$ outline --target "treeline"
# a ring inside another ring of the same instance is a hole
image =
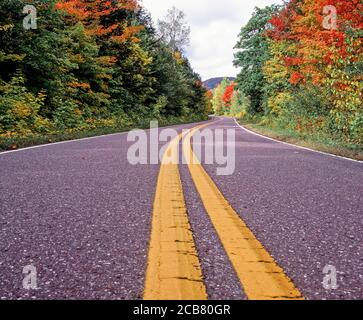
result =
[[[220,115],[227,115],[240,118],[244,117],[246,114],[245,110],[249,105],[249,100],[247,96],[237,89],[237,82],[224,78],[217,86],[214,90],[209,92],[209,96],[211,97],[212,106],[215,114]]]
[[[53,133],[58,132],[84,130],[100,127],[112,127],[119,128],[145,125],[151,119],[157,119],[165,122],[185,121],[203,119],[209,113],[206,92],[199,77],[192,69],[188,61],[179,50],[170,47],[157,33],[153,26],[149,14],[134,0],[71,0],[67,1],[45,0],[28,1],[22,0],[1,0],[0,5],[0,137],[10,137]],[[23,14],[23,8],[27,5],[33,5],[37,10],[36,29],[23,28],[23,20],[28,13]]]
[[[235,55],[235,65],[242,69],[238,77],[236,89],[250,100],[244,111],[245,118],[261,119],[263,123],[268,123],[300,132],[307,135],[325,135],[348,144],[363,145],[363,19],[363,3],[359,0],[292,0],[279,7],[275,5],[261,9],[256,8],[253,16],[246,26],[242,28],[236,48],[240,50]]]

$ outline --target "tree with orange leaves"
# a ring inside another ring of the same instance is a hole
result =
[[[319,90],[330,99],[330,117],[334,118],[333,124],[346,139],[353,135],[362,142],[362,129],[356,128],[357,118],[363,117],[363,81],[362,73],[353,70],[360,70],[363,59],[363,44],[362,40],[363,20],[361,13],[363,12],[363,3],[359,0],[308,0],[298,1],[294,0],[289,2],[283,10],[269,22],[274,27],[266,33],[271,39],[271,50],[277,47],[284,48],[285,52],[282,52],[283,63],[289,75],[290,84],[304,88],[311,86]],[[271,66],[277,65],[273,55],[267,65],[272,70]],[[271,78],[276,76],[271,73],[267,72],[266,77]],[[275,56],[281,54],[274,52]]]
[[[361,0],[289,0],[268,19],[264,21],[263,11],[257,11],[246,26],[242,30],[239,46],[243,49],[237,56],[242,71],[238,77],[238,88],[251,97],[252,107],[247,110],[252,116],[254,113],[268,115],[297,130],[311,133],[319,131],[349,143],[363,144],[363,71],[362,67],[363,57],[363,4]],[[258,100],[260,109],[254,107],[253,100]],[[249,85],[259,90],[255,91],[247,90]],[[257,77],[262,69],[263,79]],[[250,64],[254,59],[261,63]],[[254,29],[258,25],[258,30],[251,31],[251,25]],[[261,57],[255,58],[257,51]],[[260,19],[256,19],[260,13]]]
[[[229,109],[231,106],[232,99],[234,94],[234,91],[236,84],[233,82],[227,86],[223,95],[222,99],[224,103],[225,109]]]
[[[295,47],[292,51],[293,56],[284,56],[285,65],[290,69],[292,83],[296,84],[304,79],[318,85],[324,83],[326,76],[326,65],[329,65],[340,58],[347,59],[356,60],[358,55],[363,51],[362,46],[361,39],[348,39],[350,31],[355,30],[362,30],[363,23],[361,13],[363,10],[363,5],[360,0],[306,0],[303,1],[295,0],[289,2],[283,10],[276,16],[271,19],[270,22],[273,28],[266,33],[274,42],[288,41],[291,47]],[[335,24],[330,26],[325,24],[326,19],[333,19],[335,18],[329,10],[333,10],[333,7],[337,20]],[[349,51],[354,51],[354,55],[350,55]]]
[[[92,0],[60,0],[55,7],[59,10],[65,11],[71,19],[82,22],[89,34],[100,37],[110,37],[113,41],[121,43],[125,42],[129,40],[134,41],[138,41],[136,36],[139,31],[143,29],[143,26],[135,26],[129,25],[127,19],[126,20],[128,10],[132,12],[138,9],[139,6],[136,0],[118,0],[114,1]]]

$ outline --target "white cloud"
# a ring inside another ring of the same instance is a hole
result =
[[[212,77],[223,76],[234,76],[239,72],[233,65],[233,48],[237,42],[237,38],[240,31],[241,27],[247,23],[252,13],[255,6],[262,7],[275,3],[282,3],[282,0],[141,0],[145,7],[150,11],[155,22],[164,16],[169,8],[175,6],[185,12],[187,21],[191,28],[191,45],[188,50],[187,55],[194,69],[201,75],[204,80]]]

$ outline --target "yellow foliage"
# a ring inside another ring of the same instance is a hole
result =
[[[86,82],[72,82],[68,83],[69,86],[73,88],[88,89],[90,89],[90,84]]]
[[[32,115],[32,110],[28,104],[27,104],[23,101],[14,101],[14,103],[10,111],[13,117],[19,119],[25,119],[30,116]]]
[[[84,56],[80,54],[74,54],[76,55],[71,55],[70,58],[71,62],[75,63],[80,64],[84,63],[86,61]]]
[[[280,92],[275,95],[268,98],[268,106],[271,110],[272,113],[277,115],[281,114],[283,108],[283,104],[290,100],[291,100],[292,97],[290,93],[284,92]]]
[[[242,111],[235,115],[236,118],[241,119],[245,117],[247,113],[245,110],[243,111]]]
[[[182,55],[179,51],[175,51],[173,54],[174,58],[176,62],[176,63],[180,65],[184,63],[184,59]]]

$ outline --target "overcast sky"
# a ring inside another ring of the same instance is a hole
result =
[[[225,76],[236,76],[239,70],[233,67],[233,48],[237,42],[237,37],[240,31],[241,27],[247,23],[252,13],[255,6],[262,7],[275,3],[279,4],[283,2],[282,0],[143,0],[141,1],[151,14],[155,22],[166,15],[168,9],[174,6],[184,11],[187,15],[186,19],[191,28],[191,45],[187,51],[187,55],[194,69],[202,76],[203,80],[214,77]]]

